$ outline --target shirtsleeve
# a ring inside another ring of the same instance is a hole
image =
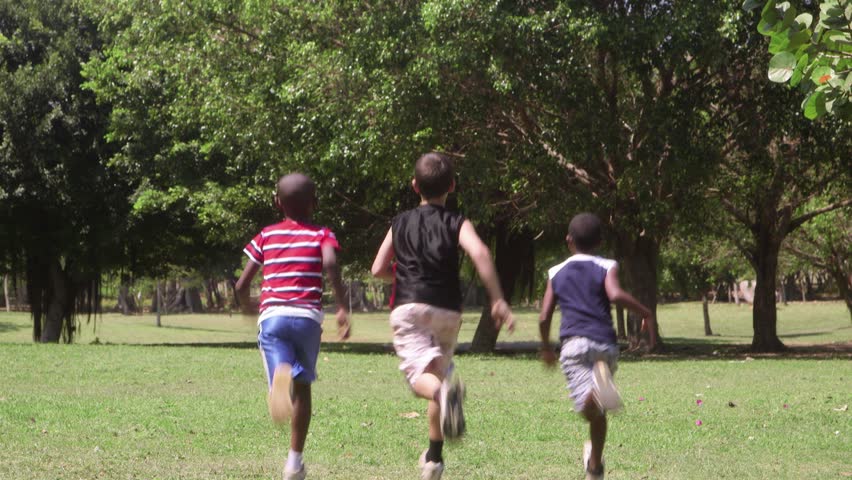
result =
[[[323,228],[322,233],[322,237],[320,241],[320,246],[321,248],[326,245],[332,246],[335,250],[340,251],[341,248],[337,240],[335,234],[331,230],[327,228]]]
[[[256,235],[245,247],[243,251],[248,257],[251,261],[259,265],[263,266],[264,259],[262,247],[263,243],[263,237],[262,232]]]

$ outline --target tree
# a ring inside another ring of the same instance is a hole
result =
[[[72,341],[77,324],[76,315],[82,312],[91,314],[99,309],[99,273],[122,262],[121,239],[113,229],[121,226],[127,212],[128,184],[107,165],[111,152],[102,141],[109,107],[96,105],[93,94],[82,89],[81,64],[97,53],[101,43],[94,20],[83,12],[74,1],[43,2],[32,0],[0,1],[0,171],[0,223],[13,227],[0,230],[0,258],[25,275],[32,312],[34,340],[43,342]]]
[[[768,74],[770,80],[779,83],[787,83],[792,87],[799,87],[805,98],[802,102],[802,109],[806,118],[815,119],[827,114],[835,116],[842,121],[852,120],[852,3],[848,0],[823,0],[819,6],[819,14],[815,21],[813,13],[807,11],[798,15],[798,9],[789,1],[782,2],[755,0],[745,0],[743,9],[751,10],[763,5],[760,22],[757,28],[760,33],[770,38],[769,51],[773,56],[769,63]]]
[[[732,284],[744,273],[742,263],[735,248],[728,241],[713,234],[712,225],[714,218],[708,207],[700,219],[696,218],[691,225],[684,221],[678,226],[676,234],[669,238],[663,246],[662,255],[662,276],[668,280],[670,289],[677,290],[684,299],[700,298],[702,303],[705,336],[713,335],[709,311],[709,297],[712,291],[714,301],[720,287]]]
[[[850,313],[850,320],[852,320],[852,272],[850,272],[850,259],[852,259],[852,220],[850,220],[850,208],[833,211],[820,216],[805,224],[789,239],[784,248],[789,252],[803,261],[828,273],[835,284]],[[828,206],[828,202],[817,199],[809,207],[810,211]]]
[[[849,179],[852,144],[842,125],[806,122],[796,111],[794,94],[785,88],[763,81],[766,62],[756,53],[763,40],[746,30],[739,42],[745,46],[731,58],[729,69],[718,84],[720,101],[715,108],[725,112],[720,118],[719,133],[727,142],[722,150],[723,160],[715,180],[717,199],[731,220],[727,236],[743,254],[754,270],[757,281],[754,294],[753,315],[754,336],[751,347],[753,351],[778,351],[785,348],[777,334],[777,319],[775,290],[780,249],[787,236],[815,217],[850,204]],[[817,209],[810,200],[827,192],[831,192],[830,203]]]

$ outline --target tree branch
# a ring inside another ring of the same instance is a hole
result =
[[[852,205],[852,198],[848,198],[846,199],[812,211],[806,213],[790,221],[786,233],[790,233],[808,221],[815,217],[825,213]]]

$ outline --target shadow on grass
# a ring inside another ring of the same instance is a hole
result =
[[[0,322],[0,333],[8,332],[17,331],[30,327],[31,326],[22,324],[9,322]]]
[[[828,330],[819,331],[796,333],[791,333],[780,335],[779,334],[779,338],[792,338],[799,337],[816,336],[829,334],[846,330],[852,329],[852,326],[846,326]]]
[[[852,342],[789,346],[785,352],[777,353],[749,353],[750,344],[724,344],[696,341],[694,339],[666,338],[665,350],[661,353],[649,354],[627,350],[627,346],[622,344],[620,361],[626,362],[643,361],[719,360],[778,359],[795,359],[812,360],[835,359],[852,359]],[[381,354],[393,354],[393,347],[391,343],[328,342],[322,344],[321,352],[330,353],[346,353],[362,355]],[[514,357],[524,359],[537,359],[539,348],[538,342],[500,342],[493,353],[484,355],[499,357]],[[253,342],[226,342],[224,343],[168,343],[140,345],[141,346],[257,349],[257,344]],[[458,344],[457,355],[482,355],[470,351],[470,342]]]
[[[177,330],[183,330],[201,332],[207,332],[222,333],[233,334],[235,330],[231,329],[218,329],[204,328],[183,326],[167,325],[163,325],[159,328]]]

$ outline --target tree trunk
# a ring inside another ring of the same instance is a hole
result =
[[[657,262],[659,254],[659,244],[656,240],[646,235],[623,242],[617,249],[624,255],[622,262],[622,271],[625,277],[625,282],[629,290],[637,300],[651,310],[656,318],[657,294]],[[649,334],[640,332],[641,318],[633,312],[629,312],[627,324],[628,328],[628,342],[631,348],[637,348],[647,343]],[[663,340],[659,333],[659,322],[657,322],[657,351],[663,347]]]
[[[213,294],[214,282],[210,279],[204,279],[204,288],[205,296],[207,304],[207,309],[212,310],[216,308],[214,303]]]
[[[627,338],[625,322],[624,308],[620,305],[616,305],[616,314],[617,336],[618,339],[626,340]]]
[[[161,310],[164,304],[162,297],[162,293],[161,282],[157,279],[156,286],[156,291],[154,296],[156,300],[156,326],[161,328]]]
[[[522,274],[525,267],[529,268],[534,261],[533,252],[533,236],[526,231],[517,232],[509,230],[507,225],[501,223],[496,226],[495,264],[500,285],[503,291],[506,301],[511,303],[517,280]],[[490,298],[483,307],[479,322],[472,341],[471,352],[485,353],[494,351],[499,333],[491,317]]]
[[[753,326],[754,332],[751,350],[757,352],[776,352],[785,350],[786,348],[777,335],[777,316],[775,286],[777,272],[778,256],[781,241],[775,238],[767,231],[758,237],[757,248],[752,253],[756,276],[756,284],[754,289],[753,308]]]
[[[184,300],[186,308],[188,309],[190,313],[201,313],[204,311],[201,299],[200,289],[197,287],[192,286],[185,289],[185,298]]]
[[[43,326],[39,340],[42,343],[58,343],[61,337],[63,326],[63,322],[68,316],[66,311],[67,305],[68,287],[64,273],[61,266],[58,261],[53,261],[50,266],[49,275],[49,279],[51,287],[48,292],[49,297],[46,311],[44,315]]]
[[[801,272],[800,271],[798,281],[801,294],[801,300],[803,303],[807,301],[807,285],[805,279],[805,273]]]
[[[709,308],[707,295],[706,293],[702,295],[702,306],[704,325],[704,332],[705,336],[712,336],[713,334],[710,323]]]
[[[231,294],[231,298],[230,307],[232,309],[237,309],[241,308],[235,285],[237,280],[232,274],[226,280],[229,286],[229,290]]]
[[[838,291],[845,302],[850,315],[850,321],[852,321],[852,275],[850,275],[841,269],[834,268],[829,269],[829,273],[837,285]]]
[[[11,311],[11,305],[9,293],[8,282],[8,275],[4,275],[3,279],[4,293],[4,297],[6,313]]]
[[[117,309],[124,315],[130,315],[136,313],[138,309],[135,298],[130,291],[130,286],[131,280],[129,275],[122,274],[120,278],[120,283],[117,302]]]

